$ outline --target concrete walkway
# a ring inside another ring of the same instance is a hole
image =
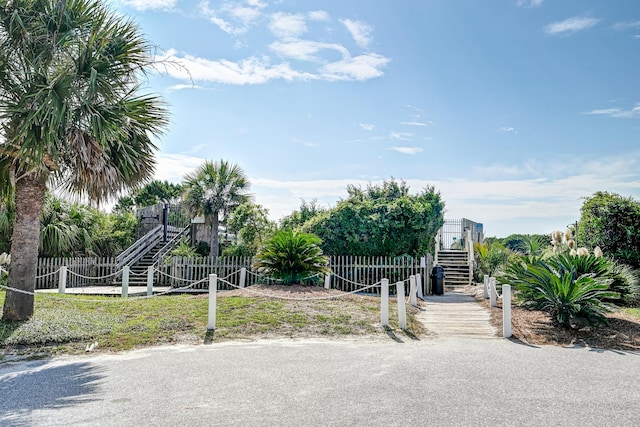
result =
[[[485,338],[490,339],[499,337],[497,329],[490,324],[490,315],[489,311],[476,302],[474,298],[459,291],[448,291],[443,295],[425,296],[426,307],[416,316],[430,333],[443,337],[456,337]]]

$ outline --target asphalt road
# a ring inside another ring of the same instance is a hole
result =
[[[273,341],[156,348],[113,355],[97,355],[0,364],[0,426],[53,426],[58,425],[105,426],[356,426],[463,425],[640,426],[640,353],[598,351],[580,348],[533,347],[501,339],[464,339],[456,338],[404,342],[375,342]]]

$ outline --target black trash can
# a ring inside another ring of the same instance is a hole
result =
[[[433,268],[430,276],[432,285],[432,293],[435,295],[444,295],[444,278],[445,274],[444,269],[441,265],[435,265]]]

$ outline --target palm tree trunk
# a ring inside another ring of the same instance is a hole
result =
[[[212,216],[211,244],[211,250],[210,254],[213,258],[214,262],[218,259],[219,245],[219,218],[218,213],[214,213]]]
[[[16,218],[12,236],[11,253],[11,262],[9,270],[8,286],[30,294],[9,290],[7,291],[3,309],[3,319],[15,321],[27,320],[33,315],[35,279],[36,274],[40,231],[40,221],[46,189],[47,173],[42,173],[26,175],[16,182],[15,195],[15,212]]]

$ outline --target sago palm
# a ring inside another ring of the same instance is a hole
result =
[[[242,168],[225,160],[221,160],[216,162],[206,161],[197,169],[191,173],[186,174],[183,181],[183,199],[192,216],[203,215],[211,231],[210,254],[217,259],[219,249],[218,236],[220,221],[225,218],[239,205],[249,200],[250,196],[248,192],[250,183]]]
[[[14,194],[16,218],[12,239],[12,259],[8,286],[28,292],[33,292],[38,250],[39,225],[45,191],[48,185],[74,192],[85,198],[99,202],[128,188],[140,185],[152,176],[154,165],[152,136],[158,135],[167,123],[167,112],[161,99],[155,96],[139,94],[140,85],[137,80],[151,61],[151,46],[145,41],[136,25],[107,9],[100,0],[0,0],[0,120],[2,135],[0,146],[0,191]],[[2,317],[12,320],[24,320],[33,314],[33,295],[8,291]]]
[[[258,252],[252,266],[260,273],[266,274],[281,280],[287,285],[299,282],[304,277],[314,274],[331,272],[328,267],[328,258],[324,256],[320,247],[321,239],[315,235],[293,230],[281,230],[265,242],[264,246]]]

